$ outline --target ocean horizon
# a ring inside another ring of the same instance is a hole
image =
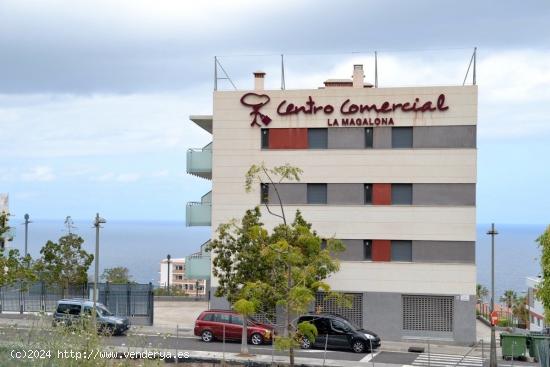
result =
[[[185,257],[199,250],[201,245],[211,237],[210,227],[186,227],[184,221],[141,221],[109,220],[100,231],[100,275],[106,267],[124,266],[128,268],[133,281],[158,285],[160,266],[160,261],[170,254],[172,258]],[[526,290],[525,280],[526,276],[536,276],[540,275],[539,250],[535,241],[538,236],[542,234],[547,225],[543,224],[526,225],[504,224],[495,224],[499,233],[495,240],[495,292],[497,297],[510,288],[520,294]],[[68,233],[63,220],[46,220],[34,219],[29,228],[28,250],[33,258],[39,258],[41,247],[49,240],[56,242],[58,238]],[[477,281],[490,289],[491,247],[490,237],[486,233],[491,224],[478,224],[476,249]],[[83,248],[87,251],[94,254],[95,230],[91,220],[75,220],[73,232],[81,236],[85,240]],[[24,226],[12,219],[9,224],[16,229],[16,236],[9,246],[24,251]]]

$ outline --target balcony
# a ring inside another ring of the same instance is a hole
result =
[[[202,197],[200,202],[188,202],[186,208],[186,226],[211,226],[211,191]]]
[[[187,173],[203,178],[211,180],[212,176],[212,143],[210,143],[204,147],[200,149],[189,149],[187,152]]]

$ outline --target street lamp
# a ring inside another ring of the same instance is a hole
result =
[[[167,295],[170,295],[170,261],[171,257],[169,253],[167,256]]]
[[[95,326],[96,316],[96,303],[98,299],[98,283],[99,261],[99,229],[101,228],[101,224],[105,224],[106,220],[100,217],[97,212],[94,222],[94,226],[96,230],[95,256],[94,258],[95,262],[94,282],[93,295],[93,311],[92,315],[94,324]]]
[[[496,348],[495,330],[495,326],[492,320],[492,314],[495,308],[494,299],[494,274],[495,246],[494,244],[495,236],[499,234],[495,227],[494,223],[492,223],[491,228],[486,234],[491,236],[491,335],[490,354],[490,358],[489,367],[497,367]]]
[[[24,248],[24,253],[25,257],[27,256],[28,252],[28,227],[29,223],[33,223],[29,220],[30,218],[29,214],[25,214],[24,216],[25,222],[24,221],[25,229]]]

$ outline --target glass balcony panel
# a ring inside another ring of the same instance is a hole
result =
[[[198,149],[189,149],[187,152],[187,173],[200,177],[207,179],[211,179],[212,175],[212,154],[211,143],[206,146],[202,148]]]

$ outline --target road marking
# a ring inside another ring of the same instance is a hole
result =
[[[373,354],[374,353],[371,353],[368,354],[363,358],[358,362],[369,362],[381,352],[379,351]]]
[[[412,364],[414,366],[435,366],[433,367],[456,365],[460,367],[483,367],[483,359],[479,357],[475,357],[449,354],[434,354],[420,353]]]

